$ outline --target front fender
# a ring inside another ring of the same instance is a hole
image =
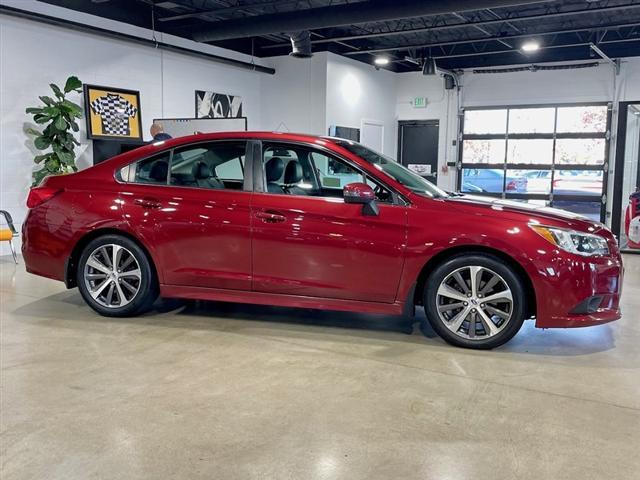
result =
[[[501,257],[506,257],[519,266],[535,288],[540,276],[535,257],[530,252],[538,252],[545,248],[546,241],[528,227],[526,223],[517,221],[505,222],[503,218],[494,218],[478,215],[469,215],[458,213],[454,215],[443,215],[439,210],[431,211],[425,208],[411,208],[409,215],[405,268],[403,273],[397,301],[403,302],[407,300],[413,286],[422,284],[430,271],[436,264],[452,255],[474,251],[493,253]]]

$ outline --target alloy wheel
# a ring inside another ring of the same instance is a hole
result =
[[[123,246],[115,244],[108,244],[97,247],[89,256],[84,267],[84,281],[88,292],[96,303],[108,308],[120,308],[130,303],[135,298],[139,291],[142,279],[140,266],[133,253]]]
[[[456,335],[469,340],[484,340],[500,333],[511,320],[514,308],[512,292],[505,280],[493,270],[480,266],[465,266],[454,271],[444,278],[437,290],[436,305],[439,317],[443,324]]]

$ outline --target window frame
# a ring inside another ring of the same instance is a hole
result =
[[[356,171],[366,179],[369,178],[378,183],[390,192],[392,198],[390,202],[384,202],[377,200],[377,203],[382,206],[407,206],[411,203],[394,188],[377,176],[373,175],[352,161],[324,146],[302,141],[296,141],[273,139],[262,139],[256,142],[258,147],[254,152],[254,192],[275,195],[281,195],[268,192],[266,187],[267,183],[263,159],[265,145],[271,146],[275,144],[285,146],[290,145],[309,149],[311,153],[316,152],[319,154],[334,158],[345,163]],[[289,197],[324,200],[327,198],[339,198],[308,195],[290,195],[282,194]],[[319,186],[321,185],[320,180],[314,171],[314,175]]]
[[[135,185],[159,187],[184,188],[220,192],[249,192],[253,191],[253,170],[254,156],[253,149],[255,145],[255,141],[247,138],[227,138],[229,139],[201,140],[196,142],[183,144],[172,147],[135,160],[121,167],[117,168],[114,172],[114,178],[117,183],[128,185]],[[173,162],[174,153],[178,150],[196,148],[200,145],[208,145],[218,143],[245,143],[245,160],[243,170],[243,184],[242,189],[238,190],[234,189],[218,189],[195,186],[171,184],[171,169]],[[135,165],[139,163],[167,153],[169,153],[169,162],[166,183],[146,183],[135,181]],[[126,169],[127,173],[127,179],[123,179],[122,172]]]
[[[577,103],[528,104],[524,105],[502,105],[471,107],[465,107],[459,121],[459,143],[457,163],[457,190],[462,192],[463,169],[496,169],[504,171],[504,180],[502,193],[478,192],[468,192],[474,195],[515,200],[547,200],[552,207],[555,201],[572,201],[589,203],[596,201],[601,203],[600,216],[600,221],[606,221],[606,201],[608,193],[608,179],[609,173],[612,106],[611,102],[583,102]],[[557,132],[558,109],[566,107],[607,107],[605,132],[579,132],[567,133]],[[558,139],[603,139],[605,143],[603,163],[594,165],[576,164],[556,164],[556,144]],[[553,190],[553,183],[555,179],[555,172],[560,170],[587,171],[603,171],[603,183],[602,192],[600,196],[555,194]],[[511,110],[530,109],[537,108],[555,108],[554,133],[509,133],[509,116]],[[552,163],[548,164],[537,163],[527,164],[507,162],[509,140],[519,139],[553,139]],[[531,193],[506,193],[507,170],[550,170],[552,174],[551,183],[551,190],[549,194]],[[470,134],[464,133],[464,127],[465,111],[507,110],[507,119],[504,133],[494,134]],[[505,140],[504,160],[500,163],[483,163],[463,162],[464,140]]]

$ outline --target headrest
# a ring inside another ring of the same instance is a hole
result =
[[[287,184],[295,184],[300,182],[303,177],[303,173],[301,165],[297,160],[291,160],[287,165],[285,170],[284,183]]]
[[[284,169],[284,163],[282,159],[278,157],[273,157],[266,163],[265,168],[265,173],[267,182],[273,182],[278,181],[281,177],[283,173]]]
[[[159,160],[154,162],[149,173],[149,178],[156,181],[161,182],[167,182],[168,167],[168,163],[163,160]]]
[[[197,180],[209,179],[212,175],[211,170],[206,163],[202,161],[197,161],[194,165],[192,169],[192,173],[193,177]]]

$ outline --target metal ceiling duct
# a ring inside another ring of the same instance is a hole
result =
[[[296,32],[294,33],[290,33],[289,36],[291,42],[292,48],[291,56],[297,58],[309,58],[313,55],[311,46],[311,42],[310,33],[307,29],[303,31]]]
[[[442,14],[452,12],[461,12],[479,10],[490,8],[539,3],[545,3],[541,0],[436,0],[432,1],[416,0],[396,0],[392,2],[385,0],[372,0],[364,2],[360,2],[279,13],[251,16],[240,19],[217,21],[194,31],[189,30],[193,39],[202,42],[209,42],[287,32],[291,32],[391,20]]]
[[[597,67],[601,64],[597,62],[593,62],[574,64],[546,65],[539,65],[533,64],[520,67],[497,68],[485,69],[473,69],[473,74],[492,74],[503,73],[526,72],[546,71],[557,70],[580,69]]]

